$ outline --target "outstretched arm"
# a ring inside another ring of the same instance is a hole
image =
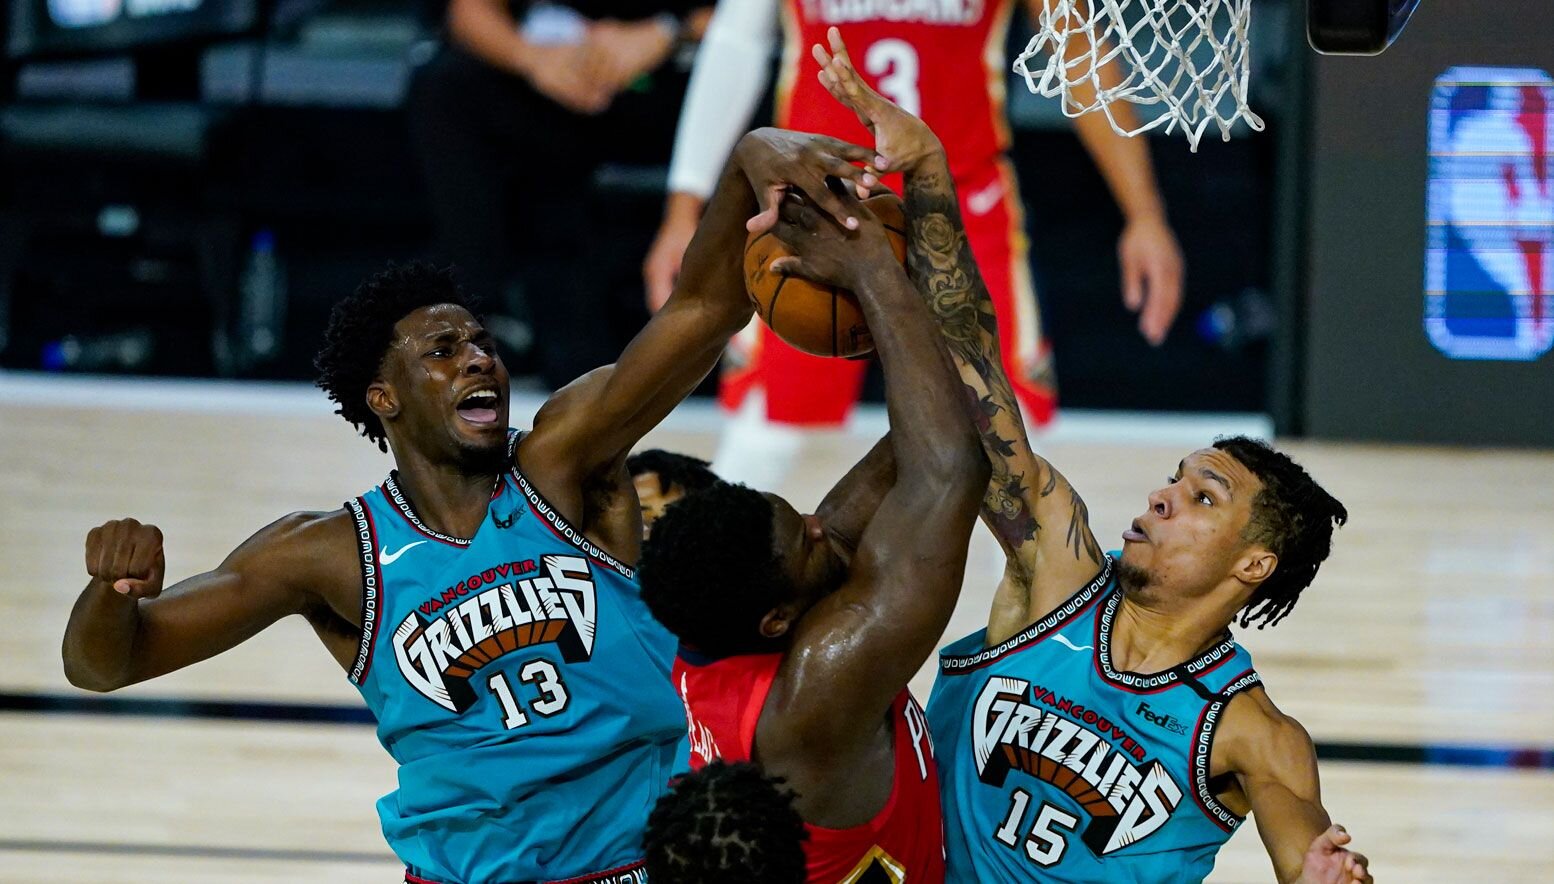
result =
[[[1351,838],[1342,827],[1334,825],[1322,804],[1316,756],[1312,739],[1297,721],[1281,713],[1258,687],[1234,698],[1226,709],[1213,750],[1211,769],[1233,771],[1237,788],[1243,793],[1280,882],[1295,884],[1369,884],[1368,858],[1347,848]]]
[[[346,612],[335,613],[327,599],[330,589],[353,587],[359,605],[360,570],[351,554],[355,534],[340,513],[298,513],[284,518],[259,531],[230,554],[215,570],[191,577],[163,591],[164,561],[161,531],[132,519],[112,521],[90,531],[85,545],[86,568],[91,578],[72,610],[61,646],[66,678],[77,687],[105,692],[172,672],[230,649],[285,616],[304,613],[317,623],[332,616],[344,618]]]
[[[1056,606],[1096,574],[1104,556],[1090,528],[1086,505],[1066,479],[1031,448],[1019,407],[1001,361],[996,316],[967,241],[953,182],[931,130],[874,91],[856,74],[838,31],[831,29],[831,53],[816,46],[822,82],[836,99],[855,111],[875,136],[878,159],[905,174],[907,215],[911,225],[907,256],[915,285],[936,320],[973,406],[974,422],[993,472],[983,502],[982,517],[1005,551],[1008,561],[990,616],[987,643],[995,645]]]
[[[744,326],[754,310],[745,290],[743,255],[747,220],[761,208],[759,197],[771,203],[782,182],[808,183],[829,174],[863,175],[850,162],[868,152],[832,139],[760,129],[742,139],[687,253],[685,268],[667,305],[635,337],[615,364],[594,371],[558,392],[542,407],[518,451],[519,460],[542,494],[569,520],[581,524],[584,482],[619,460],[693,390],[714,366],[730,336]]]
[[[966,416],[960,389],[940,336],[885,239],[881,225],[860,204],[855,208],[865,223],[851,236],[813,211],[787,205],[776,233],[799,257],[778,260],[794,274],[843,286],[857,293],[885,374],[891,431],[888,440],[896,465],[894,482],[861,535],[845,584],[801,617],[762,718],[784,722],[779,734],[760,733],[762,753],[819,745],[834,747],[833,760],[839,763],[879,734],[881,718],[941,637],[960,591],[970,530],[987,476],[986,461]]]
[[[990,614],[987,642],[995,645],[1050,610],[1096,574],[1104,555],[1092,532],[1085,503],[1065,477],[1031,448],[1018,404],[1001,362],[996,317],[967,241],[948,169],[919,168],[906,176],[907,210],[914,223],[907,256],[920,290],[938,320],[970,398],[975,401],[974,420],[992,466],[992,477],[983,500],[982,517],[1008,556],[1007,578],[1001,583]]]

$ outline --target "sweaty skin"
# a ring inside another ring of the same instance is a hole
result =
[[[786,650],[757,723],[753,754],[772,774],[784,777],[797,793],[796,806],[806,823],[849,829],[877,816],[893,787],[895,726],[886,713],[943,633],[958,596],[979,494],[987,479],[986,460],[968,420],[942,340],[885,237],[881,223],[848,192],[838,194],[856,225],[849,230],[824,218],[806,201],[785,199],[772,223],[793,254],[779,270],[856,291],[873,334],[886,379],[891,432],[828,494],[816,516],[804,517],[778,496],[770,495],[777,554],[801,595],[768,614],[760,629],[768,639],[786,639]],[[941,152],[933,168],[947,174]]]

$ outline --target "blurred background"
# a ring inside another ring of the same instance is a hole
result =
[[[418,96],[412,86],[440,52],[446,12],[439,0],[10,0],[0,130],[4,177],[0,185],[0,365],[12,370],[306,380],[330,303],[389,259],[452,257],[439,244],[426,163],[459,164],[458,144],[417,144],[417,123],[448,111],[444,95]],[[1303,95],[1290,52],[1304,38],[1288,2],[1269,0],[1255,9],[1255,105],[1270,125],[1267,137],[1207,140],[1197,156],[1167,138],[1154,151],[1157,174],[1190,269],[1182,317],[1166,346],[1152,349],[1136,335],[1118,297],[1116,242],[1122,219],[1055,103],[1033,95],[1010,73],[1009,110],[1044,316],[1057,350],[1065,404],[1079,407],[1268,412],[1279,316],[1280,180],[1293,172],[1284,146]],[[502,174],[566,180],[564,201],[583,204],[593,235],[585,242],[555,242],[526,233],[518,220],[557,213],[557,199],[509,198],[511,273],[482,298],[513,322],[500,324],[510,366],[541,381],[535,332],[545,329],[551,278],[540,265],[557,258],[598,265],[599,290],[588,295],[600,352],[613,355],[646,319],[639,267],[659,222],[672,137],[695,46],[689,45],[631,85],[629,117],[615,120],[617,147],[590,168],[572,168],[537,149],[528,168],[515,160]],[[1021,14],[1008,37],[1011,59],[1031,35]],[[539,114],[527,136],[547,138],[546,118]],[[480,283],[500,278],[480,267]],[[754,121],[770,119],[769,101]]]
[[[439,0],[7,0],[0,103],[0,368],[26,371],[305,380],[331,302],[389,259],[455,260],[495,316],[510,366],[539,390],[611,358],[647,318],[639,269],[660,218],[673,133],[696,47],[692,28],[662,63],[634,78],[589,126],[446,63],[472,40]],[[1066,408],[1265,412],[1281,433],[1426,441],[1533,444],[1554,443],[1554,422],[1521,406],[1524,395],[1551,397],[1548,283],[1540,270],[1550,223],[1546,155],[1528,132],[1506,132],[1487,146],[1523,156],[1509,180],[1495,167],[1459,171],[1442,159],[1476,107],[1442,78],[1460,65],[1489,65],[1547,98],[1548,34],[1512,22],[1546,19],[1538,0],[1515,0],[1490,21],[1425,7],[1401,50],[1374,59],[1319,57],[1307,48],[1300,0],[1256,0],[1252,22],[1252,102],[1268,131],[1223,142],[1209,134],[1196,155],[1163,134],[1149,139],[1161,192],[1188,266],[1182,313],[1163,347],[1145,344],[1118,299],[1116,240],[1123,220],[1055,102],[1032,95],[1011,72],[1006,98],[1038,289]],[[521,14],[525,30],[562,41],[579,13],[542,5]],[[693,0],[637,0],[608,7],[611,15],[698,14]],[[1425,206],[1434,178],[1480,179],[1485,191]],[[1011,59],[1031,35],[1025,15],[1016,15],[1006,41]],[[502,128],[510,150],[493,157],[481,131]],[[457,210],[479,198],[478,235]],[[1454,212],[1469,214],[1458,227],[1479,237],[1443,233]],[[1449,254],[1462,266],[1430,268],[1428,257]],[[1495,216],[1522,218],[1523,240]],[[549,371],[556,347],[578,355]],[[770,120],[769,98],[751,122]]]
[[[56,650],[81,574],[80,539],[102,520],[133,514],[167,532],[170,580],[210,567],[253,530],[292,508],[330,508],[380,479],[390,464],[349,431],[308,383],[330,305],[390,259],[454,261],[486,305],[515,381],[514,422],[523,424],[553,386],[614,356],[648,318],[641,267],[663,215],[670,153],[700,26],[683,27],[670,52],[632,75],[598,113],[567,113],[531,98],[537,89],[591,101],[562,62],[523,71],[481,70],[480,34],[518,26],[542,45],[565,45],[583,18],[706,20],[698,0],[578,0],[565,6],[515,4],[511,19],[468,19],[439,0],[0,0],[0,478],[0,804],[13,809],[0,844],[0,880],[389,880],[396,873],[369,806],[394,777],[353,692],[301,622],[285,622],[219,659],[103,699],[66,686]],[[1222,142],[1211,132],[1193,154],[1176,134],[1145,137],[1186,269],[1182,311],[1162,346],[1148,345],[1119,298],[1117,242],[1124,221],[1066,118],[1010,73],[1006,100],[1035,280],[1061,386],[1062,416],[1036,442],[1087,495],[1099,534],[1113,538],[1182,454],[1220,432],[1278,436],[1354,514],[1307,602],[1280,630],[1244,635],[1277,699],[1317,740],[1329,803],[1392,881],[1554,880],[1554,543],[1554,171],[1550,164],[1554,3],[1425,1],[1400,42],[1379,58],[1318,57],[1306,44],[1303,0],[1253,0],[1252,106],[1268,127]],[[884,428],[882,410],[865,408],[778,489],[807,507]],[[646,442],[711,457],[724,424],[709,385]],[[992,540],[980,530],[950,639],[977,628],[999,569]],[[1268,879],[1257,839],[1241,835],[1225,850],[1216,882]],[[1012,61],[1031,33],[1016,14],[1004,54]],[[769,95],[751,123],[771,119]]]

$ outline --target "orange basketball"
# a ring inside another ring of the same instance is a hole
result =
[[[748,237],[744,257],[747,291],[760,317],[774,333],[799,350],[818,356],[856,358],[872,352],[874,344],[860,305],[852,291],[770,271],[770,262],[793,253],[769,231]],[[905,261],[906,249],[904,209],[900,198],[892,194],[879,194],[863,202],[884,224],[897,260]]]

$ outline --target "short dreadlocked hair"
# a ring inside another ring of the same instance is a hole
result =
[[[808,835],[793,803],[794,795],[781,778],[769,777],[756,764],[715,762],[677,779],[651,812],[644,837],[645,863],[649,880],[687,884],[801,884],[807,877],[802,843]]]
[[[643,601],[654,616],[685,644],[715,657],[750,652],[760,648],[756,626],[765,614],[792,595],[793,589],[774,550],[773,509],[771,502],[749,487],[719,481],[709,488],[687,495],[673,505],[656,521],[641,554],[637,573]]]
[[[452,267],[441,268],[420,261],[399,265],[393,264],[363,281],[354,292],[334,305],[326,331],[324,343],[313,362],[320,375],[315,383],[339,406],[336,411],[382,450],[387,450],[385,432],[381,422],[366,404],[366,390],[378,378],[386,352],[392,341],[394,325],[408,314],[427,305],[453,304],[475,312],[475,302],[461,290]]]
[[[687,455],[659,449],[648,449],[629,456],[626,463],[630,475],[634,477],[646,473],[654,473],[658,478],[661,493],[668,494],[675,485],[687,494],[708,488],[719,480],[717,475],[711,471],[709,462]]]
[[[1302,590],[1312,582],[1322,562],[1329,556],[1334,528],[1344,525],[1349,517],[1346,508],[1314,480],[1300,465],[1262,441],[1241,436],[1216,439],[1214,447],[1231,455],[1260,479],[1263,486],[1252,502],[1252,513],[1242,539],[1264,546],[1279,558],[1275,572],[1259,586],[1241,612],[1240,625],[1245,627],[1259,620],[1258,629],[1277,624],[1292,610]]]

